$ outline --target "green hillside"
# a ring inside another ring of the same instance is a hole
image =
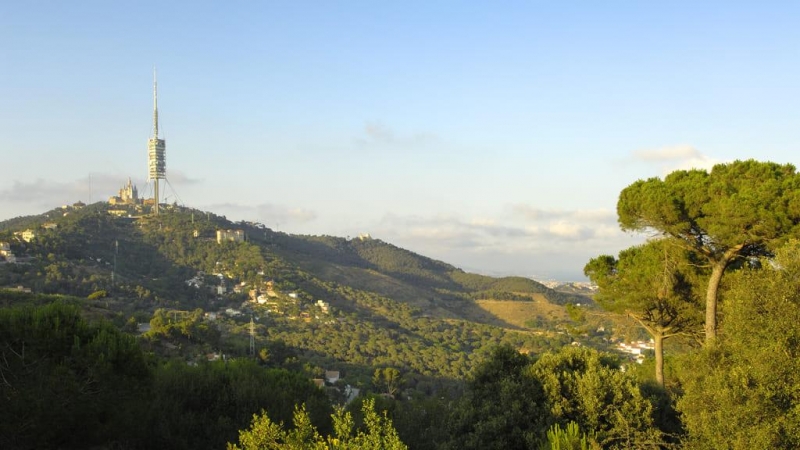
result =
[[[148,322],[158,310],[219,312],[222,318],[216,324],[222,338],[206,342],[199,338],[182,343],[188,358],[214,351],[245,355],[249,350],[247,320],[258,317],[256,344],[268,348],[280,342],[289,347],[300,365],[308,364],[311,371],[335,367],[346,368],[365,384],[373,367],[394,365],[410,375],[410,389],[426,377],[455,380],[463,378],[472,369],[477,358],[491,346],[505,341],[517,348],[536,352],[558,347],[574,339],[567,333],[573,324],[562,314],[529,326],[510,323],[476,302],[483,300],[529,302],[532,308],[538,308],[534,295],[552,305],[587,302],[586,298],[557,293],[534,281],[519,277],[497,278],[473,274],[376,239],[348,239],[326,236],[301,236],[278,233],[256,223],[234,223],[212,213],[174,206],[157,217],[118,217],[109,213],[109,206],[99,203],[80,208],[72,207],[0,223],[0,242],[8,242],[19,261],[15,264],[0,264],[0,286],[30,288],[34,293],[63,294],[93,298],[85,304],[122,324]],[[244,241],[216,240],[216,230],[242,230]],[[36,236],[28,243],[13,233],[31,229]],[[162,336],[164,341],[175,340],[177,335]],[[238,316],[224,313],[229,309],[242,313]],[[156,351],[175,354],[156,345]]]

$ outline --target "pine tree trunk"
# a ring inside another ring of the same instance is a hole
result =
[[[717,306],[718,290],[723,274],[728,262],[727,259],[714,263],[711,276],[709,280],[706,298],[705,329],[705,347],[712,347],[716,341],[717,333]]]
[[[663,346],[664,335],[660,332],[655,332],[657,333],[653,333],[654,344],[655,360],[655,374],[656,380],[659,385],[663,387],[664,385],[664,369]]]

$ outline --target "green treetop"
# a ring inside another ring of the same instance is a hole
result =
[[[796,234],[800,223],[800,178],[793,165],[749,160],[716,165],[710,172],[699,170],[682,170],[671,173],[663,179],[655,178],[635,182],[621,192],[617,207],[620,225],[623,230],[636,231],[654,231],[676,238],[689,249],[706,259],[711,268],[706,294],[705,333],[707,346],[715,341],[717,332],[717,291],[725,269],[736,259],[768,254],[789,236]]]

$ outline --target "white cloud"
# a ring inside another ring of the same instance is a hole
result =
[[[561,220],[563,221],[552,222],[548,227],[548,231],[552,236],[569,240],[581,240],[595,237],[594,230],[588,227],[573,222]]]
[[[657,149],[639,150],[633,152],[634,159],[647,162],[657,162],[683,160],[695,158],[702,156],[698,150],[691,146],[687,145],[679,145],[677,146],[665,147]]]
[[[709,171],[717,164],[723,161],[715,159],[703,154],[694,147],[687,145],[679,145],[677,146],[665,147],[657,149],[643,150],[638,150],[633,152],[633,160],[658,166],[662,174],[665,175],[677,170],[684,170],[697,169]]]
[[[616,224],[616,214],[607,210],[543,210],[527,205],[511,205],[510,212],[496,217],[467,218],[453,215],[427,217],[387,215],[374,227],[369,230],[373,236],[458,266],[486,273],[527,275],[536,274],[565,279],[582,279],[582,268],[589,258],[602,254],[614,254],[645,238],[623,233]]]
[[[581,220],[590,221],[590,220],[601,221],[612,220],[616,218],[615,212],[605,209],[569,210],[555,210],[551,209],[547,210],[538,208],[524,204],[514,204],[510,206],[512,214],[532,221],[563,219]]]
[[[218,214],[222,214],[235,220],[244,220],[257,221],[263,223],[268,226],[277,226],[289,224],[303,224],[314,220],[318,215],[313,211],[301,208],[295,208],[284,205],[265,203],[257,205],[244,205],[232,203],[222,203],[205,206],[201,209],[212,211]]]
[[[194,185],[202,183],[204,180],[202,179],[192,178],[186,175],[184,172],[176,170],[170,170],[167,175],[167,179],[172,183],[180,184],[185,185]]]
[[[438,140],[436,136],[432,133],[422,132],[410,134],[399,134],[389,127],[379,122],[366,122],[363,129],[363,135],[355,138],[355,142],[361,146],[405,146],[429,144]]]

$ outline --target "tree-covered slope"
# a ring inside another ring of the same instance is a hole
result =
[[[349,239],[321,236],[298,236],[278,233],[258,224],[231,221],[213,214],[182,207],[166,208],[160,216],[116,217],[108,213],[108,205],[96,204],[62,213],[58,210],[27,218],[24,227],[35,230],[36,238],[27,243],[12,234],[23,228],[14,226],[0,233],[0,242],[9,242],[21,263],[0,265],[0,287],[24,286],[38,293],[69,294],[85,298],[95,314],[108,317],[129,328],[172,310],[176,318],[197,316],[196,309],[224,316],[214,325],[221,333],[206,339],[204,333],[191,334],[194,326],[188,323],[156,335],[156,342],[178,346],[181,351],[164,351],[163,345],[154,345],[153,350],[191,358],[213,350],[241,356],[250,352],[245,321],[225,311],[240,311],[258,319],[256,343],[259,349],[276,349],[279,341],[291,348],[292,357],[273,355],[272,363],[281,366],[294,356],[299,364],[311,364],[310,373],[324,368],[341,367],[366,384],[374,367],[397,367],[411,380],[405,387],[416,389],[424,377],[452,380],[462,379],[491,346],[502,342],[527,351],[539,352],[562,345],[573,338],[563,333],[567,319],[562,315],[530,325],[510,324],[477,303],[485,299],[526,302],[536,309],[546,296],[551,304],[559,302],[558,294],[531,280],[518,277],[496,278],[466,273],[448,264],[427,258],[376,239]],[[216,240],[216,230],[242,230],[247,238],[240,242]],[[252,301],[258,296],[269,301],[269,305]],[[41,227],[46,223],[56,225],[50,229]]]

